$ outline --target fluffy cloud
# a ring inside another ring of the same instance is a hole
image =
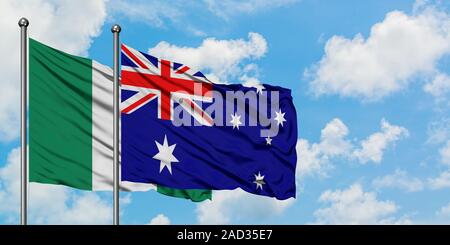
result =
[[[149,225],[170,225],[170,221],[168,217],[163,214],[159,214],[153,218],[150,222]]]
[[[450,188],[450,170],[448,169],[443,171],[437,176],[428,178],[427,181],[429,188],[434,190],[439,189],[446,188]],[[440,158],[440,162],[450,167],[450,140],[447,140],[445,144],[440,148],[439,152]],[[431,135],[432,137],[429,137],[429,141],[433,142],[434,143],[442,143],[443,138],[439,136],[440,137],[433,137],[437,132],[444,132],[444,133],[449,129],[447,128],[443,128],[439,126],[438,126],[436,131]]]
[[[373,192],[364,192],[364,191],[360,184],[353,184],[348,189],[331,191],[333,190],[327,190],[320,195],[319,202],[329,204],[329,206],[318,209],[313,213],[316,219],[316,223],[321,224],[397,224],[410,223],[410,220],[404,218],[398,219],[392,216],[394,214],[398,211],[399,207],[392,201],[387,200],[387,201],[378,200],[376,194]]]
[[[411,177],[404,171],[398,169],[392,174],[381,177],[379,177],[373,180],[372,184],[375,188],[379,189],[388,187],[392,188],[396,188],[404,190],[408,192],[415,192],[420,191],[424,189],[424,183],[418,178]]]
[[[407,129],[396,125],[392,125],[384,119],[381,120],[381,131],[372,134],[365,139],[355,144],[348,140],[349,129],[340,119],[336,118],[328,123],[321,131],[320,143],[311,143],[305,139],[299,139],[296,146],[298,159],[297,166],[297,176],[302,177],[310,175],[327,176],[327,172],[333,168],[331,161],[336,158],[354,159],[363,164],[369,162],[380,163],[387,148],[395,142],[408,135]],[[361,145],[357,149],[357,144]]]
[[[311,144],[305,139],[299,139],[296,146],[297,156],[297,163],[296,174],[297,178],[301,179],[305,176],[312,176],[316,175],[320,177],[326,177],[329,170],[333,168],[333,167],[326,157],[321,153],[320,149],[316,143]]]
[[[437,215],[446,217],[450,217],[450,203],[442,207],[441,208],[437,213]]]
[[[170,1],[150,0],[109,0],[108,9],[109,19],[114,20],[122,18],[137,22],[141,22],[153,27],[160,28],[165,28],[169,26],[180,30],[192,35],[202,37],[207,35],[204,30],[199,29],[196,23],[192,21],[190,13],[194,12],[199,15],[206,16],[210,19],[216,17],[222,18],[224,20],[228,20],[232,17],[243,14],[248,15],[284,6],[299,1],[297,0],[230,0],[212,1],[208,0],[200,1],[192,1],[174,0]]]
[[[389,124],[385,119],[382,119],[381,124],[381,132],[378,132],[371,135],[366,139],[361,142],[361,148],[354,151],[352,156],[356,158],[363,164],[371,161],[376,163],[380,163],[383,157],[383,153],[388,146],[394,142],[409,135],[407,128]]]
[[[440,154],[441,162],[450,166],[450,140],[448,140],[445,146],[442,147],[439,152]]]
[[[339,119],[335,118],[326,125],[325,128],[321,130],[321,141],[319,146],[321,150],[325,155],[330,156],[336,156],[344,154],[350,150],[352,146],[350,142],[346,138],[349,132],[347,126]]]
[[[20,168],[19,164],[20,160],[20,153],[19,149],[15,149],[10,152],[8,156],[6,165],[0,169],[0,213],[7,213],[15,211],[18,211],[19,205],[18,206],[20,195],[19,197],[20,183]]]
[[[89,0],[77,1],[64,0],[60,1],[28,0],[20,1],[8,0],[4,0],[0,2],[0,8],[2,11],[0,18],[0,27],[3,37],[9,37],[0,39],[0,53],[2,57],[8,57],[8,59],[3,59],[0,65],[2,68],[2,78],[1,85],[4,92],[0,98],[0,120],[2,123],[0,127],[0,141],[7,141],[15,139],[19,133],[19,78],[19,56],[20,52],[19,47],[20,42],[19,35],[19,28],[17,23],[20,17],[25,16],[29,19],[30,23],[29,30],[30,36],[57,48],[73,54],[77,54],[86,55],[93,37],[98,36],[105,19],[106,15],[105,5],[104,1],[93,1]]]
[[[227,19],[237,14],[251,14],[268,9],[275,8],[291,4],[299,0],[244,0],[246,1],[238,0],[223,0],[219,1],[209,0],[204,0],[209,10],[213,13],[222,18]]]
[[[178,1],[177,3],[161,1],[136,0],[132,1],[118,0],[111,0],[108,5],[108,13],[115,18],[125,17],[133,21],[137,21],[144,22],[149,25],[157,27],[161,27],[165,26],[164,22],[168,20],[173,21],[179,21],[177,20],[185,14],[179,7],[184,2]]]
[[[296,147],[298,159],[297,166],[297,175],[299,178],[310,175],[316,175],[324,177],[327,175],[328,170],[333,168],[329,160],[333,157],[344,156],[348,154],[352,146],[350,142],[346,138],[349,131],[345,124],[339,118],[333,118],[321,131],[321,139],[319,143],[314,143],[310,144],[306,139],[299,139]]]
[[[249,220],[257,223],[267,218],[278,215],[282,213],[296,201],[292,198],[282,201],[267,197],[254,195],[246,192],[240,189],[235,190],[215,191],[213,194],[213,201],[208,200],[198,204],[196,211],[199,224],[224,224],[237,223],[242,220],[245,220],[247,224]]]
[[[99,195],[89,192],[81,194],[76,194],[64,187],[58,186],[51,186],[35,184],[33,183],[29,193],[36,193],[35,195],[31,194],[30,197],[30,208],[29,212],[31,222],[38,224],[73,224],[77,225],[92,224],[112,224],[112,207],[108,201],[101,198]]]
[[[440,144],[445,143],[449,138],[450,140],[450,118],[442,118],[442,119],[435,121],[431,122],[428,126],[427,133],[428,136],[427,143],[436,144]]]
[[[439,120],[434,121],[429,124],[427,132],[428,136],[427,143],[437,145],[440,147],[439,152],[439,161],[445,165],[450,166],[450,118],[444,117]],[[430,179],[430,183],[435,183],[431,186],[450,186],[450,174],[447,179],[449,180],[445,181],[446,172],[442,172],[440,176],[434,179]],[[443,184],[447,182],[449,184]]]
[[[434,96],[440,98],[449,93],[450,91],[450,78],[447,74],[443,74],[441,73],[437,75],[436,75],[433,80],[429,83],[425,84],[424,89],[425,91]]]
[[[39,224],[110,224],[112,219],[112,208],[109,202],[105,200],[96,194],[88,192],[78,194],[68,188],[60,186],[31,183],[29,194],[29,210],[28,212],[30,223]],[[0,168],[0,214],[12,223],[18,222],[18,216],[20,199],[20,179],[19,175],[20,171],[20,148],[13,149],[8,157],[7,162],[4,167]]]
[[[448,171],[441,172],[439,176],[434,178],[429,178],[428,180],[428,184],[431,189],[435,189],[448,188],[450,187],[450,170],[446,170]]]
[[[245,61],[259,59],[267,52],[267,43],[263,36],[257,33],[252,32],[248,34],[248,40],[241,39],[229,40],[218,40],[214,38],[208,38],[204,40],[200,46],[195,48],[191,47],[182,47],[170,44],[164,41],[160,42],[155,47],[148,49],[151,54],[159,57],[187,64],[192,68],[206,72],[210,72],[216,75],[221,82],[226,82],[230,79],[236,79],[246,74],[242,63]]]
[[[318,95],[329,94],[337,94],[348,97],[356,97],[368,101],[376,100],[407,87],[414,76],[421,74],[433,75],[437,71],[436,64],[444,55],[450,54],[450,16],[446,13],[429,6],[417,7],[412,16],[399,11],[389,12],[383,21],[372,26],[369,36],[365,39],[362,34],[357,34],[352,40],[341,36],[334,36],[328,40],[325,46],[325,54],[318,63],[305,71],[305,75],[311,79],[310,87],[314,94]],[[435,92],[435,88],[442,86],[445,81],[438,78],[434,84],[427,85],[429,91]]]

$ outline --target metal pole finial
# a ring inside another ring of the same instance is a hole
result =
[[[19,20],[18,25],[21,27],[28,27],[29,23],[28,19],[27,19],[24,17],[23,17]]]
[[[116,24],[112,26],[111,31],[113,33],[120,33],[121,32],[121,28],[120,25]]]

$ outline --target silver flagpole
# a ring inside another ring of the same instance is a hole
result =
[[[114,149],[114,154],[113,158],[114,162],[113,175],[114,180],[113,181],[113,225],[119,225],[119,185],[120,181],[119,176],[119,123],[120,119],[119,108],[119,95],[120,97],[119,88],[119,49],[119,34],[121,30],[120,26],[116,24],[111,29],[113,36],[114,61],[113,70],[114,90],[113,88],[114,97],[113,104],[114,114],[113,129],[114,127],[113,135],[114,141],[113,145]]]
[[[27,187],[28,183],[27,166],[27,82],[28,78],[27,73],[27,59],[28,55],[27,44],[27,28],[30,22],[25,18],[21,18],[18,23],[20,27],[21,31],[21,198],[20,221],[20,225],[27,225]]]

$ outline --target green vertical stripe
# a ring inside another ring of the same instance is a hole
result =
[[[169,196],[181,198],[189,199],[195,202],[200,202],[208,199],[212,201],[212,192],[211,190],[191,189],[187,189],[185,190],[181,189],[177,189],[166,187],[165,187],[158,185],[157,188],[157,192]]]
[[[29,121],[29,136],[30,140],[29,147],[29,175],[30,181],[43,183],[60,184],[88,190],[92,190],[92,64],[91,60],[67,54],[30,39],[29,44]]]

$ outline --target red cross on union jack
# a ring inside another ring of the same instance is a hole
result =
[[[173,120],[174,103],[178,103],[198,121],[203,125],[213,126],[213,119],[194,101],[211,102],[212,98],[209,92],[212,91],[212,85],[208,79],[200,72],[192,73],[190,67],[174,62],[157,58],[147,54],[140,52],[122,44],[122,60],[121,83],[122,89],[138,92],[126,100],[122,102],[121,108],[121,112],[127,114],[132,113],[151,101],[158,98],[158,118],[165,120]]]

